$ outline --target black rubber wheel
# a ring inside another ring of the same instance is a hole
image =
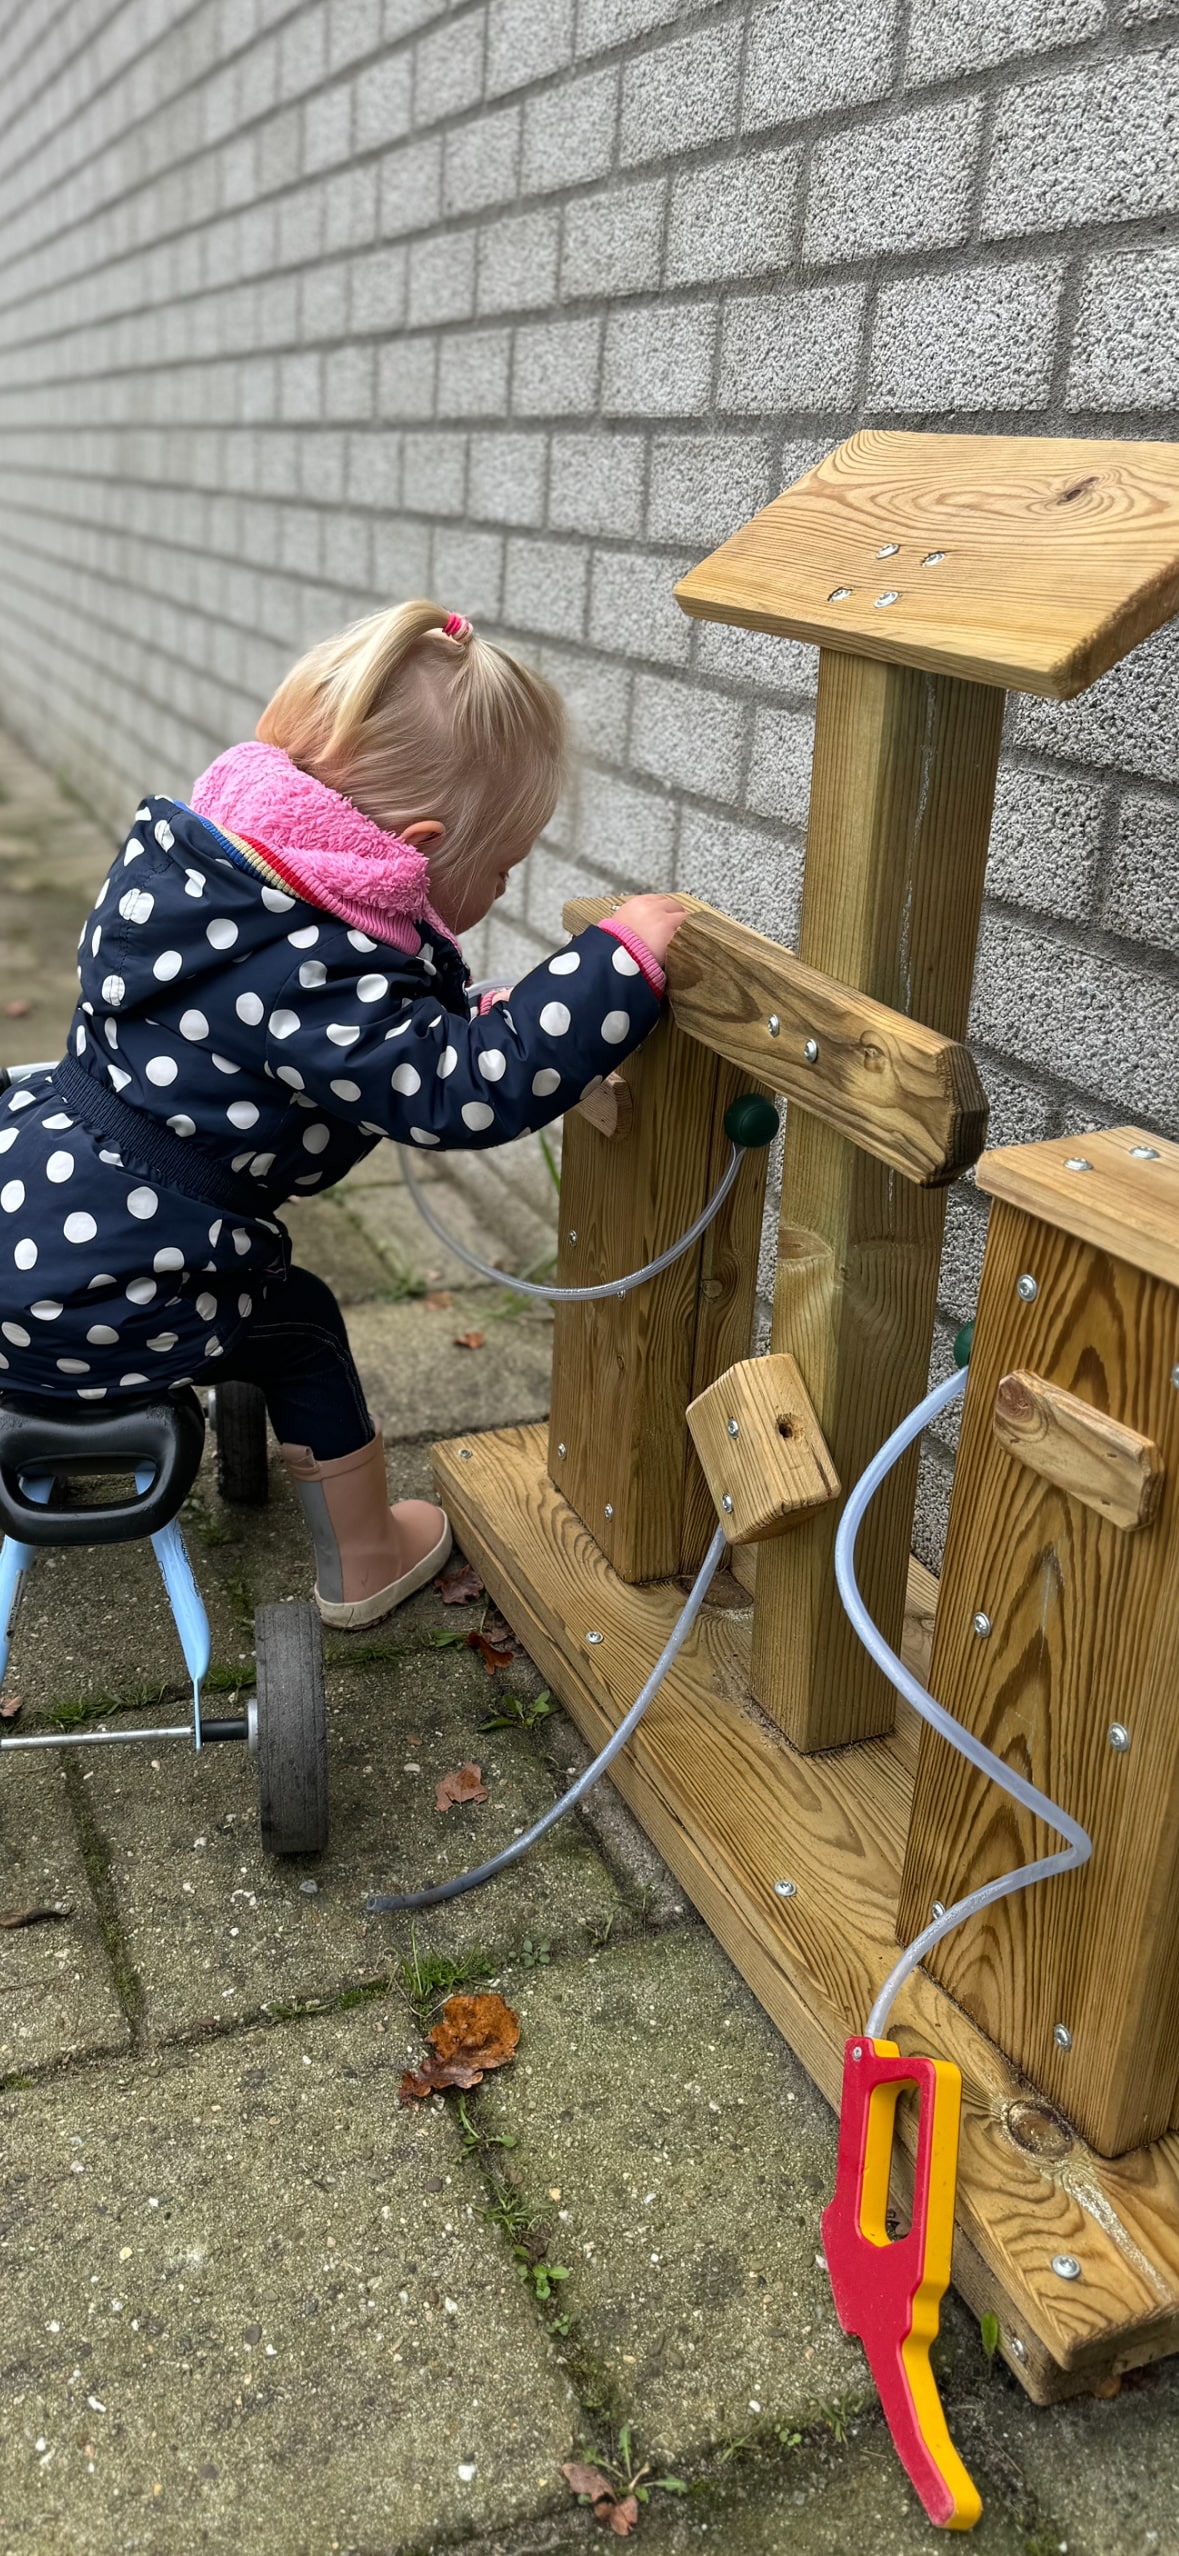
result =
[[[267,1503],[269,1489],[266,1410],[262,1389],[248,1382],[230,1379],[216,1386],[214,1400],[217,1484],[221,1498],[235,1505],[259,1506]]]
[[[328,1791],[326,1726],[320,1624],[315,1607],[307,1602],[262,1606],[255,1614],[256,1691],[256,1745],[261,1833],[264,1850],[277,1856],[321,1852],[328,1838]]]

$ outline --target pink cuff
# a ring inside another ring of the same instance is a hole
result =
[[[651,989],[660,1000],[664,997],[667,983],[666,972],[641,937],[628,926],[609,916],[597,926],[616,939],[632,958]]]
[[[479,998],[478,1017],[485,1017],[496,1003],[507,1000],[512,990],[509,986],[496,989],[489,989]]]

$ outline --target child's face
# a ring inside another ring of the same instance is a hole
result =
[[[456,936],[460,936],[484,917],[505,891],[510,874],[528,855],[532,848],[531,838],[525,841],[501,841],[482,850],[467,866],[461,879],[431,881],[431,896],[441,919]]]

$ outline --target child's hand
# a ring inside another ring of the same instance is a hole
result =
[[[669,894],[642,894],[628,899],[616,908],[610,919],[635,932],[662,966],[670,942],[685,918],[688,910],[680,900]]]

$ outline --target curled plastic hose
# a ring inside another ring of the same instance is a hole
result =
[[[694,1625],[727,1544],[723,1529],[718,1528],[682,1609],[658,1659],[630,1709],[597,1756],[574,1784],[529,1830],[486,1863],[438,1885],[405,1894],[369,1896],[365,1913],[406,1913],[441,1904],[479,1888],[513,1865],[587,1795],[632,1735]]]
[[[736,1178],[746,1149],[733,1142],[729,1161],[717,1188],[692,1224],[671,1246],[646,1265],[618,1279],[583,1287],[552,1286],[515,1277],[488,1263],[455,1238],[436,1217],[412,1169],[409,1151],[402,1149],[405,1183],[421,1216],[435,1237],[469,1267],[502,1287],[523,1296],[553,1302],[588,1302],[620,1297],[669,1268],[698,1241],[721,1208]]]
[[[953,1904],[910,1943],[885,1980],[867,2018],[865,2037],[885,2038],[891,2009],[901,1988],[935,1945],[966,1919],[1023,1887],[1085,1864],[1092,1852],[1091,1836],[1057,1804],[1010,1767],[940,1706],[888,1645],[864,1605],[855,1576],[854,1553],[858,1532],[868,1505],[896,1462],[929,1425],[965,1388],[968,1370],[964,1367],[931,1391],[882,1446],[849,1497],[836,1537],[835,1574],[842,1604],[859,1639],[896,1689],[934,1729],[1022,1807],[1034,1813],[1069,1842],[1065,1851],[1035,1860],[974,1890]]]

